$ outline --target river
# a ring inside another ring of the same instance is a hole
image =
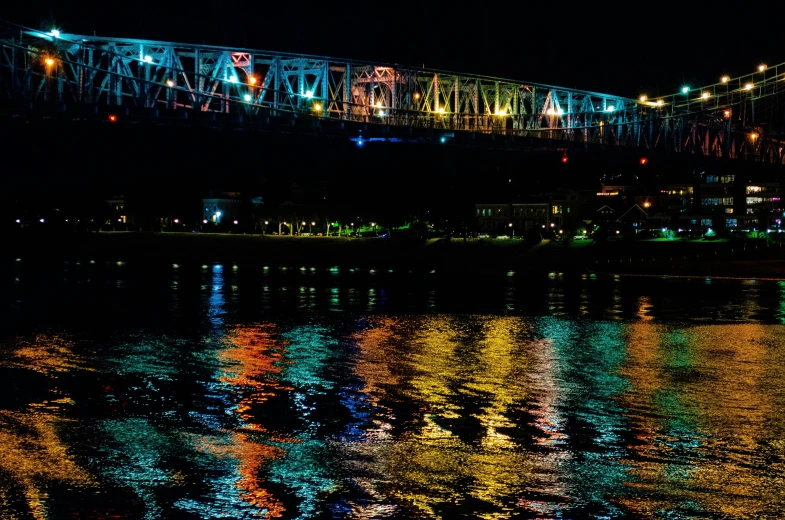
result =
[[[0,518],[67,518],[291,518],[412,519],[781,517],[785,504],[785,282],[771,281],[521,273],[458,277],[434,271],[379,271],[349,267],[271,266],[252,262],[184,263],[105,261],[31,262],[20,257],[0,266]]]

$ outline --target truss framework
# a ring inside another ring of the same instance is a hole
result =
[[[754,90],[746,87],[745,78],[713,87],[708,97],[701,88],[699,100],[674,95],[652,102],[592,92],[444,71],[364,63],[325,57],[131,39],[45,33],[16,26],[5,31],[16,36],[0,40],[0,91],[5,98],[63,103],[270,115],[306,116],[392,125],[515,135],[611,145],[783,163],[783,141],[755,124],[756,101],[759,114],[765,113],[766,102],[779,94],[780,74],[776,71],[756,80]]]

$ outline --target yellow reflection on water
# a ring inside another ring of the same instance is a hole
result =
[[[417,427],[394,438],[374,438],[365,455],[375,458],[374,465],[393,485],[386,493],[429,514],[438,515],[440,504],[449,503],[458,508],[467,497],[492,504],[502,512],[488,518],[508,518],[512,512],[507,503],[518,490],[534,485],[537,460],[509,436],[520,426],[509,418],[512,409],[521,406],[526,398],[540,404],[543,390],[531,395],[531,374],[543,368],[535,358],[548,343],[532,341],[528,322],[516,317],[425,316],[419,317],[373,319],[366,330],[357,333],[355,338],[359,351],[354,372],[364,383],[363,391],[379,407],[391,387],[399,388],[406,400],[416,405],[420,414]]]

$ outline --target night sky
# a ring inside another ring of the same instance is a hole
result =
[[[117,2],[39,0],[35,2],[7,2],[0,11],[0,17],[37,28],[47,28],[53,20],[63,32],[237,46],[315,54],[467,72],[635,97],[644,92],[651,97],[677,92],[682,84],[697,86],[715,83],[723,73],[733,77],[754,72],[760,62],[771,66],[785,61],[785,6],[778,2],[719,3],[701,2],[623,4],[556,2],[474,2],[465,0],[449,2],[312,2],[247,0],[175,2],[134,1]]]

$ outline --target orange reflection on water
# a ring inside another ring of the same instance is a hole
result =
[[[64,408],[74,403],[70,398],[61,394],[55,386],[57,377],[83,364],[82,358],[74,353],[72,343],[65,338],[53,335],[38,334],[31,340],[19,340],[17,349],[0,361],[0,367],[34,371],[48,377],[52,385],[49,391],[54,397],[38,402],[27,403],[28,410],[20,411],[0,410],[0,472],[9,476],[14,487],[19,486],[34,519],[47,518],[46,500],[47,496],[46,485],[55,480],[75,486],[95,485],[94,481],[90,474],[76,463],[68,453],[69,447],[60,436],[61,431],[70,421],[63,418]],[[0,503],[9,503],[13,490],[4,485],[0,490]]]
[[[269,323],[256,326],[238,327],[228,333],[227,340],[232,347],[218,352],[218,359],[225,367],[219,379],[223,383],[246,390],[253,390],[238,392],[242,397],[234,411],[245,421],[243,427],[263,432],[263,427],[253,421],[250,411],[252,407],[261,405],[271,397],[282,392],[292,390],[292,386],[283,385],[278,377],[273,377],[281,374],[287,342],[275,337],[275,327]]]
[[[67,372],[77,368],[85,370],[93,370],[93,368],[85,366],[83,358],[73,351],[74,344],[67,339],[56,335],[38,334],[31,339],[20,339],[12,357],[6,359],[0,366],[32,370],[45,375],[55,377],[59,373]]]
[[[218,380],[236,389],[235,393],[241,397],[233,411],[242,419],[241,428],[252,432],[228,432],[228,437],[200,437],[196,442],[197,448],[219,458],[236,460],[240,477],[234,484],[240,491],[241,499],[260,508],[267,509],[269,517],[281,517],[286,510],[282,503],[264,484],[258,476],[262,466],[285,455],[284,450],[256,438],[259,434],[270,433],[256,421],[252,412],[275,395],[292,390],[291,386],[282,384],[279,378],[285,358],[287,342],[276,337],[275,327],[270,323],[235,328],[225,337],[231,347],[218,352],[218,360],[225,366]],[[297,442],[291,438],[267,435],[264,440],[276,442]]]
[[[220,459],[233,459],[238,461],[238,471],[241,477],[233,484],[241,491],[240,495],[241,499],[262,509],[266,509],[268,517],[281,517],[286,509],[280,500],[274,496],[272,492],[265,488],[259,476],[259,466],[268,461],[282,457],[284,453],[282,449],[253,440],[247,433],[239,432],[232,432],[226,437],[202,436],[193,439],[197,449],[210,454]]]
[[[636,455],[627,463],[633,468],[631,485],[642,490],[640,498],[619,500],[624,506],[641,513],[673,509],[675,504],[687,502],[710,514],[743,518],[764,516],[785,505],[785,491],[776,475],[784,473],[785,467],[767,464],[766,459],[783,460],[785,445],[770,440],[783,438],[782,424],[783,396],[780,388],[785,376],[782,363],[783,335],[774,333],[772,327],[755,324],[710,325],[674,330],[663,325],[637,324],[629,326],[629,361],[623,370],[635,392],[622,398],[634,418],[639,445],[629,447]],[[760,466],[767,466],[773,471],[761,473]]]

